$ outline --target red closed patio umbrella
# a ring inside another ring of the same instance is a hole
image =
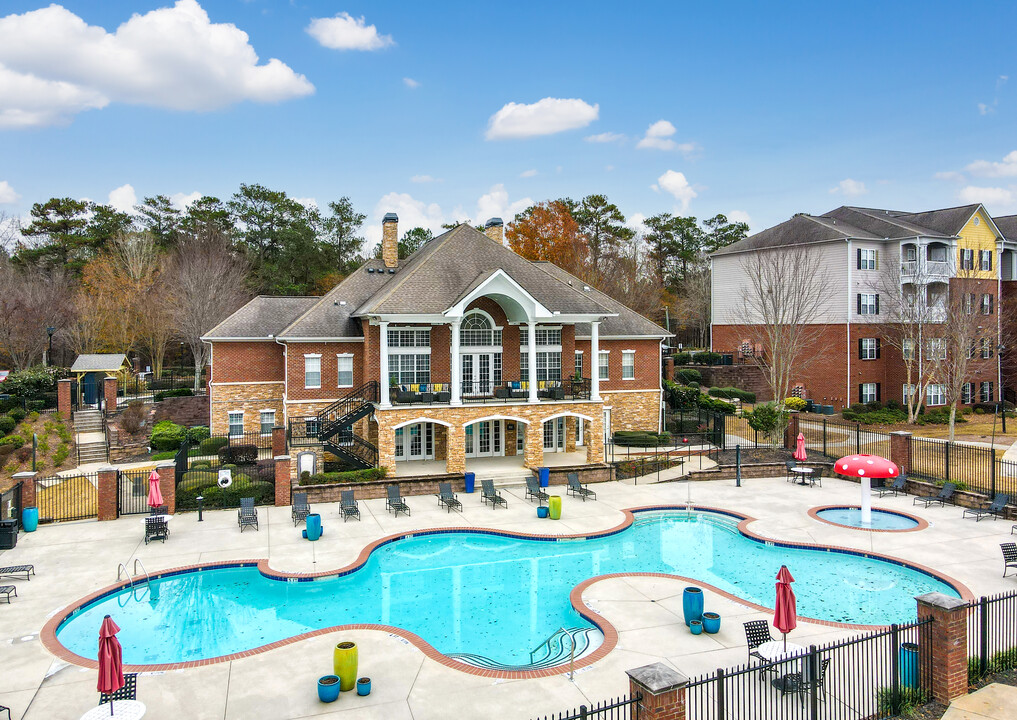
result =
[[[160,475],[153,469],[148,479],[150,484],[147,505],[152,508],[158,507],[164,504],[163,498],[160,487]]]
[[[793,590],[790,585],[794,580],[786,565],[782,565],[777,575],[774,623],[775,628],[781,632],[783,636],[785,651],[786,649],[786,634],[795,629],[797,623],[796,606],[796,598]]]
[[[122,668],[122,647],[115,636],[120,629],[112,619],[110,615],[106,615],[101,626],[99,637],[98,664],[98,679],[97,688],[100,693],[111,694],[125,686]],[[110,714],[113,715],[113,702],[110,701]]]
[[[805,462],[807,459],[807,453],[806,451],[804,434],[800,432],[797,437],[795,452],[792,454],[794,459],[800,462]]]

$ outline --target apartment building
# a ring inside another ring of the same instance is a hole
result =
[[[827,288],[824,310],[815,321],[818,338],[794,383],[795,393],[840,408],[858,402],[897,400],[903,403],[910,392],[900,351],[885,341],[884,328],[894,321],[887,308],[888,282],[900,282],[900,295],[925,308],[924,318],[930,325],[929,337],[923,339],[922,352],[937,358],[947,351],[943,338],[936,335],[936,323],[947,319],[949,297],[961,298],[963,310],[977,323],[975,343],[970,350],[969,378],[963,393],[962,403],[995,402],[1000,395],[1001,376],[1011,388],[1017,380],[1009,370],[1009,352],[1000,357],[1000,348],[1016,321],[1003,312],[1012,306],[1016,276],[1017,216],[993,219],[981,204],[913,213],[881,209],[843,206],[820,215],[801,214],[712,254],[712,347],[715,352],[731,353],[742,362],[763,349],[750,342],[742,306],[749,280],[746,260],[755,253],[782,252],[807,244],[819,267],[818,280]],[[926,407],[946,405],[946,387],[934,379],[926,391]]]

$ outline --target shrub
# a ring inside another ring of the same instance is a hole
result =
[[[134,435],[139,431],[147,413],[142,402],[137,400],[130,402],[128,406],[121,415],[120,422],[120,426],[129,434]]]
[[[15,448],[14,446],[6,443],[0,443],[0,458],[6,458],[6,456],[14,452]]]
[[[800,411],[806,407],[806,402],[804,399],[797,397],[789,397],[784,400],[784,407],[789,410]]]
[[[28,400],[26,403],[27,410],[30,411],[30,416],[34,415],[33,421],[39,417],[39,411],[45,409],[46,403],[44,400]]]
[[[70,450],[67,444],[61,443],[57,448],[53,456],[53,462],[55,466],[59,466],[68,458]]]
[[[151,446],[157,450],[173,450],[179,448],[186,436],[186,429],[182,426],[170,421],[163,421],[156,424],[153,428],[151,439]]]
[[[21,422],[26,418],[27,413],[24,409],[20,408],[14,408],[8,412],[8,416],[14,419],[17,424]]]
[[[39,453],[43,454],[47,454],[49,451],[49,444],[47,438],[43,437],[38,440],[37,446]]]
[[[699,352],[691,357],[692,364],[705,366],[718,364],[722,356],[718,353],[710,352]]]
[[[155,393],[154,398],[154,402],[160,402],[169,397],[180,397],[193,396],[193,390],[189,388],[179,388],[172,390],[160,391]]]
[[[671,444],[672,437],[669,432],[658,434],[646,431],[616,431],[612,439],[616,445],[632,447],[655,447],[662,444],[667,445]]]
[[[697,406],[698,397],[700,393],[698,389],[690,386],[681,385],[665,380],[664,383],[665,397],[666,401],[671,408],[676,409],[692,408]]]
[[[209,437],[199,442],[199,453],[202,455],[217,455],[220,449],[226,446],[229,442],[228,438],[222,437]]]
[[[675,379],[681,383],[686,385],[690,385],[694,382],[698,384],[702,384],[702,375],[700,371],[693,369],[681,369],[676,372]]]
[[[782,424],[783,420],[783,413],[779,411],[773,403],[760,404],[752,411],[745,414],[749,426],[757,432],[769,435],[774,435]]]
[[[865,404],[859,403],[852,403],[850,406],[850,410],[855,413],[863,413],[867,411]]]
[[[854,413],[846,410],[843,414],[843,418],[868,425],[878,424],[883,425],[890,425],[900,423],[907,419],[906,412],[899,410],[882,409],[870,412]]]
[[[344,484],[362,482],[369,482],[382,479],[386,476],[386,468],[370,468],[358,470],[341,472],[310,474],[306,472],[302,473],[299,480],[299,485],[336,484]]]
[[[256,462],[258,458],[258,449],[256,445],[250,444],[239,444],[237,445],[230,445],[220,448],[218,455],[220,463],[223,467],[229,464],[237,465],[242,464],[252,464]]]
[[[975,407],[973,411],[975,415],[981,415],[985,414],[985,410],[981,407]]]
[[[896,400],[891,399],[885,402],[885,408],[889,410],[899,410],[901,411],[905,409],[902,403]]]
[[[674,358],[675,365],[681,366],[690,364],[691,358],[690,353],[686,352],[680,352],[682,353],[677,353],[673,356]]]
[[[0,435],[7,435],[13,431],[17,424],[13,418],[9,416],[0,416]]]
[[[203,441],[210,438],[210,430],[208,426],[193,426],[187,430],[186,436],[189,443],[193,445],[197,445]]]
[[[37,401],[41,404],[36,408],[40,410],[45,407],[45,402],[42,398],[47,393],[55,392],[57,380],[68,375],[65,369],[52,366],[48,367],[40,365],[9,373],[3,384],[4,393],[30,401]]]
[[[14,434],[0,440],[0,445],[8,445],[16,449],[21,448],[25,443],[24,439],[20,435]]]
[[[38,410],[33,410],[25,417],[28,421],[33,423],[39,419],[40,415]],[[31,408],[32,404],[30,401],[29,405]]]
[[[710,387],[709,394],[716,397],[729,399],[730,398],[738,399],[744,402],[752,403],[756,403],[756,394],[730,386],[728,387]]]

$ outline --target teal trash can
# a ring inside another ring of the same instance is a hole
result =
[[[475,473],[471,472],[466,472],[464,476],[465,490],[466,494],[472,494],[475,490]]]
[[[549,486],[549,467],[541,467],[538,471],[539,479],[539,483],[540,487],[545,488]]]
[[[322,527],[320,514],[315,513],[307,514],[306,521],[306,528],[302,534],[304,538],[313,541],[319,539],[322,533]]]
[[[918,687],[918,675],[919,667],[918,654],[919,648],[917,644],[913,643],[901,643],[899,651],[899,662],[901,686],[904,688],[914,689]]]
[[[33,532],[37,530],[39,520],[38,507],[25,507],[22,512],[22,527],[27,532]]]

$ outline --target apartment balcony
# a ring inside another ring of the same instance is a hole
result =
[[[936,282],[947,282],[955,273],[954,263],[948,261],[920,260],[906,260],[901,262],[901,283],[909,283],[926,284]]]
[[[523,404],[529,401],[528,381],[504,381],[499,383],[479,381],[461,383],[461,404]],[[395,406],[420,405],[449,405],[452,397],[451,382],[390,386],[390,402]],[[580,401],[591,399],[591,380],[587,378],[565,378],[567,379],[538,381],[537,397],[540,402]]]

